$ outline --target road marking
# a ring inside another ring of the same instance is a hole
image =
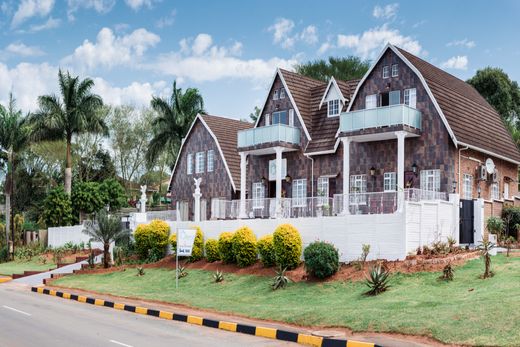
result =
[[[3,306],[4,308],[17,312],[23,314],[27,316],[31,316],[31,314],[25,312],[20,310],[18,310],[14,308],[4,305]]]
[[[114,340],[109,340],[109,342],[122,346],[127,347],[134,347],[132,346],[127,344]]]

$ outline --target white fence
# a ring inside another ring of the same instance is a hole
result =
[[[63,246],[67,243],[79,244],[82,242],[87,245],[90,239],[90,237],[84,233],[83,234],[84,226],[82,225],[74,225],[76,226],[54,227],[48,228],[48,242],[47,246],[50,247],[55,248]],[[92,242],[91,245],[93,249],[97,248],[103,250],[103,244],[99,242]],[[115,244],[111,244],[110,251],[111,253]]]

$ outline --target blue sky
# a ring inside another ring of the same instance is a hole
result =
[[[40,0],[0,1],[0,102],[4,103],[12,90],[24,111],[35,110],[37,95],[56,92],[56,76],[58,67],[66,68],[83,77],[90,76],[96,83],[96,91],[110,104],[147,105],[152,95],[167,96],[175,79],[181,87],[198,87],[204,97],[208,113],[245,119],[256,104],[260,107],[276,67],[290,68],[299,62],[333,56],[357,55],[365,59],[373,59],[388,41],[402,47],[463,79],[471,77],[477,69],[487,66],[501,66],[514,80],[520,80],[520,54],[518,18],[520,1],[401,1],[397,2],[371,1],[220,1],[114,0]]]

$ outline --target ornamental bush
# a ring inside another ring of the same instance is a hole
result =
[[[170,230],[168,223],[160,220],[154,220],[147,225],[142,224],[138,226],[134,234],[135,244],[135,248],[141,259],[153,262],[162,259],[165,255],[168,242],[168,237]]]
[[[290,224],[282,224],[277,227],[273,235],[273,245],[276,264],[282,268],[293,269],[299,265],[302,251],[302,241],[298,230]]]
[[[232,241],[232,246],[233,254],[235,258],[236,262],[239,267],[246,267],[251,265],[255,263],[257,259],[257,250],[256,243],[257,245],[256,237],[250,228],[245,226],[236,230],[233,236]]]
[[[190,258],[190,262],[198,261],[199,260],[203,258],[204,252],[204,244],[203,233],[200,228],[201,227],[196,227],[196,235],[194,241],[192,252],[192,254]]]
[[[97,182],[80,182],[74,184],[72,188],[71,197],[72,207],[75,214],[77,215],[81,213],[91,214],[96,212],[103,208],[106,204],[107,198],[104,191],[100,189],[100,184]]]
[[[232,243],[233,233],[231,232],[224,232],[220,234],[218,242],[218,249],[221,260],[225,263],[234,263],[235,261],[235,257],[233,251],[233,241]]]
[[[205,248],[206,258],[208,262],[212,262],[220,260],[220,255],[218,249],[218,240],[214,239],[208,239],[205,244]]]
[[[50,191],[45,198],[43,205],[43,212],[42,219],[47,227],[67,226],[73,224],[72,206],[70,198],[65,192],[63,187],[60,186]]]
[[[257,248],[260,255],[260,259],[265,267],[270,267],[275,265],[275,257],[273,243],[273,235],[269,234],[264,236],[258,240],[257,244]]]
[[[169,243],[170,243],[172,248],[172,252],[175,253],[177,252],[177,234],[173,232],[169,239]]]
[[[339,268],[339,254],[337,249],[332,244],[322,241],[316,241],[307,246],[304,251],[304,256],[305,266],[307,273],[321,279],[323,279],[331,276],[337,272]]]

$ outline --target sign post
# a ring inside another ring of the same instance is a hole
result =
[[[196,234],[196,229],[177,229],[176,234],[177,243],[176,254],[176,288],[178,288],[179,268],[178,264],[179,256],[191,256],[194,242]]]

